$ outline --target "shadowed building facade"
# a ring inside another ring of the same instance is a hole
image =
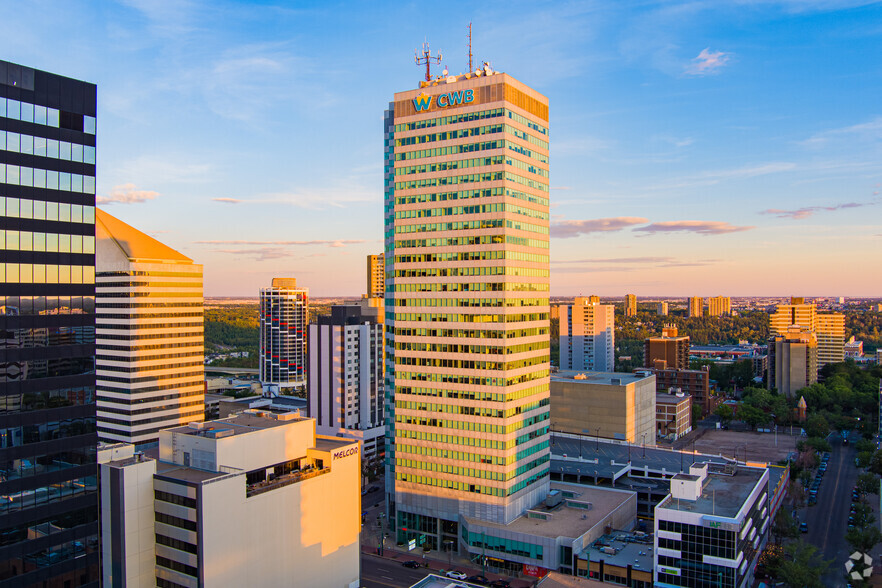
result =
[[[390,518],[396,526],[399,540],[419,539],[434,548],[458,544],[463,550],[482,552],[470,539],[475,533],[458,532],[467,517],[506,525],[544,498],[548,491],[549,355],[549,322],[548,103],[545,97],[506,74],[449,76],[396,95],[386,114],[385,217],[387,384],[387,488]]]
[[[98,501],[96,481],[95,301],[95,265],[96,85],[0,61],[0,340],[0,469],[0,586],[98,586]]]

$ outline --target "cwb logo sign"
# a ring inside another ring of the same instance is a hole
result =
[[[430,109],[434,98],[436,106],[440,108],[445,108],[449,106],[454,106],[462,104],[468,104],[474,101],[474,92],[472,88],[464,90],[442,94],[436,98],[430,95],[422,94],[413,99],[413,104],[416,112],[426,111]]]

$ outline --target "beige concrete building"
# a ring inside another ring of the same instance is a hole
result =
[[[98,436],[104,441],[140,444],[155,442],[161,429],[204,419],[203,269],[189,258],[99,209],[96,213],[96,342]]]
[[[418,540],[437,550],[447,541],[466,549],[459,527],[465,516],[506,525],[547,496],[549,478],[548,413],[549,339],[549,158],[547,98],[506,74],[493,72],[488,66],[477,73],[431,79],[418,88],[396,93],[385,117],[385,242],[387,299],[395,303],[387,313],[387,420],[391,433],[386,455],[389,515],[399,541]]]
[[[708,298],[708,316],[716,316],[731,315],[731,297],[718,296]]]
[[[668,316],[669,312],[669,303],[665,301],[657,303],[657,315],[662,316]]]
[[[656,432],[656,383],[654,374],[646,376],[626,373],[607,373],[560,371],[551,375],[551,430],[580,435],[587,435],[636,443],[655,444]]]
[[[818,348],[818,369],[829,363],[836,363],[845,361],[845,316],[840,313],[818,313],[814,304],[804,303],[802,298],[792,298],[791,304],[778,306],[776,311],[769,316],[769,337],[783,336],[794,326],[815,334]]]
[[[672,391],[656,393],[656,418],[657,436],[674,440],[679,438],[692,431],[692,396],[676,389]]]
[[[704,301],[702,297],[688,297],[688,309],[687,316],[691,318],[694,317],[702,317],[704,314]]]
[[[572,305],[560,305],[560,368],[564,370],[615,371],[615,330],[613,305],[602,305],[597,302],[592,302],[590,298],[576,297]]]
[[[366,298],[384,298],[385,292],[385,257],[383,253],[378,255],[367,255],[367,270],[366,275],[367,279],[366,290]]]
[[[297,585],[355,588],[359,585],[360,558],[359,539],[361,506],[360,483],[360,459],[357,441],[315,436],[315,420],[253,411],[230,418],[164,430],[160,433],[159,460],[147,458],[126,444],[102,448],[99,457],[102,550],[101,565],[102,585],[109,588],[186,587],[225,588],[230,586],[269,587]]]
[[[798,326],[791,326],[785,333],[770,337],[769,346],[769,369],[767,383],[769,389],[777,388],[778,392],[788,397],[794,396],[796,392],[807,386],[817,382],[818,363],[818,342],[815,333]]]
[[[632,294],[626,294],[624,302],[624,314],[626,317],[631,316],[637,316],[637,299],[636,295]]]

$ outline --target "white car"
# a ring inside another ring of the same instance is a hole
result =
[[[451,570],[446,572],[447,577],[459,580],[463,580],[467,578],[467,576],[465,573],[453,570]]]

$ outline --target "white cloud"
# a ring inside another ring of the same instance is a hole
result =
[[[113,187],[108,196],[97,195],[96,199],[96,203],[100,205],[141,203],[156,198],[160,193],[148,190],[139,190],[133,183],[127,183]]]
[[[709,48],[704,48],[692,61],[684,70],[684,74],[699,76],[715,74],[730,61],[731,53],[719,51],[712,52]]]

